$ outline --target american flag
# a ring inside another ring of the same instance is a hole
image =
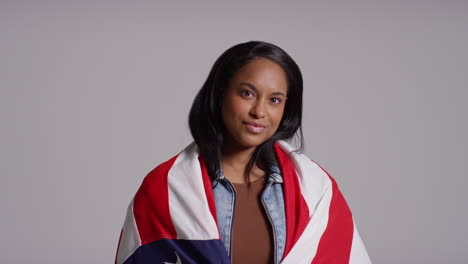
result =
[[[210,178],[203,160],[198,151],[196,144],[192,143],[179,154],[158,166],[147,175],[129,206],[119,240],[115,264],[172,263],[230,263],[230,258],[220,238],[217,222],[215,204]],[[303,154],[292,152],[294,148],[284,141],[279,141],[274,145],[283,179],[283,185],[286,221],[286,245],[281,264],[318,263],[342,263],[363,264],[372,263],[358,233],[351,212],[334,179],[316,163]]]

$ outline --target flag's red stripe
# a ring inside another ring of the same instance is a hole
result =
[[[286,243],[283,258],[287,255],[300,236],[303,232],[309,220],[309,212],[308,207],[302,195],[297,175],[296,175],[294,167],[287,155],[276,143],[275,145],[275,149],[278,160],[280,166],[283,179],[283,186],[286,221]]]
[[[328,222],[327,227],[320,240],[315,257],[311,263],[314,264],[320,264],[324,263],[331,264],[338,264],[349,263],[354,228],[352,216],[351,212],[342,194],[339,190],[336,181],[322,168],[323,171],[325,171],[332,182],[332,196],[330,204]]]
[[[172,222],[170,215],[168,191],[168,173],[178,156],[178,155],[173,158],[161,164],[151,171],[145,178],[135,196],[133,211],[136,223],[141,240],[142,245],[164,238],[176,239],[177,234]]]

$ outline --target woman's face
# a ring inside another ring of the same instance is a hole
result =
[[[287,84],[286,75],[284,71],[279,65],[272,61],[264,58],[257,58],[245,65],[234,75],[230,81],[222,99],[222,118],[227,131],[226,142],[226,147],[243,148],[254,148],[268,139],[274,134],[280,123],[282,118],[287,97]]]

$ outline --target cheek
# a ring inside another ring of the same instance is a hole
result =
[[[284,107],[279,107],[277,108],[272,110],[271,114],[272,120],[276,125],[280,125],[279,124],[283,116],[284,112]]]
[[[245,112],[248,107],[245,102],[244,102],[241,100],[233,98],[234,99],[226,100],[223,107],[223,115],[226,116],[236,116],[240,115]]]

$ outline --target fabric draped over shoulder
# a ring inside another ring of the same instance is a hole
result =
[[[158,166],[147,175],[129,206],[120,236],[115,263],[226,263],[230,263],[230,259],[221,240],[216,220],[216,211],[211,182],[203,158],[199,155],[197,145],[193,142],[179,154]],[[283,141],[278,141],[274,146],[283,179],[284,198],[286,219],[286,246],[281,264],[314,263],[354,263],[365,264],[371,262],[357,231],[351,212],[335,181],[325,170],[304,155],[293,151],[293,147]]]

